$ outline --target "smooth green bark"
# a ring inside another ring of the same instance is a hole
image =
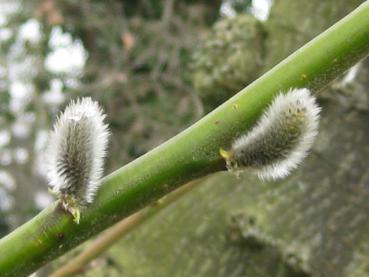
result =
[[[34,218],[7,236],[0,240],[0,276],[21,276],[29,274],[44,264],[74,247],[112,224],[162,196],[169,191],[192,179],[224,169],[224,165],[218,153],[219,147],[227,147],[234,137],[247,130],[258,118],[265,107],[279,91],[285,91],[291,87],[308,87],[317,91],[369,53],[369,4],[367,1],[355,11],[302,48],[201,120],[177,136],[143,156],[106,177],[94,204],[82,212],[80,225],[76,225],[69,214],[67,214],[55,203]]]

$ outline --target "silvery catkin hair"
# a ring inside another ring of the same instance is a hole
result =
[[[235,171],[245,168],[250,168],[254,170],[261,179],[276,179],[285,177],[304,159],[316,136],[318,131],[318,124],[320,108],[318,106],[315,98],[307,88],[302,89],[291,89],[285,94],[279,94],[273,101],[254,128],[249,132],[236,139],[233,143],[230,150],[226,151],[221,149],[220,153],[226,160],[228,169]]]
[[[107,148],[109,133],[108,126],[104,122],[105,116],[102,110],[97,103],[90,98],[83,98],[71,102],[66,108],[64,112],[58,117],[51,134],[47,151],[47,176],[49,180],[49,184],[52,188],[52,192],[58,196],[62,203],[64,208],[73,214],[77,223],[79,220],[79,207],[92,202],[97,191],[100,185],[100,180],[103,173],[103,166]]]

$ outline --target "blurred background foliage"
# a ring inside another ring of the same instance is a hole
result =
[[[305,43],[365,1],[354,0],[304,1],[282,0],[187,0],[141,1],[49,0],[0,0],[0,237],[32,217],[53,200],[47,192],[42,156],[47,143],[48,133],[58,113],[72,97],[91,96],[103,105],[113,134],[106,169],[109,173],[150,150],[190,125],[237,92]],[[368,60],[357,66],[319,95],[319,101],[324,108],[321,132],[311,157],[298,172],[285,181],[272,184],[264,184],[247,175],[237,179],[228,174],[220,174],[207,179],[203,185],[117,243],[114,247],[86,269],[85,274],[93,276],[369,276],[369,270],[369,197],[367,163],[369,155],[368,142],[369,99],[368,95],[369,65]],[[77,253],[78,249],[40,272],[44,276]]]

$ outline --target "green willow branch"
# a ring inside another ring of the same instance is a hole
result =
[[[124,236],[150,218],[158,213],[181,197],[185,195],[201,184],[205,180],[202,178],[184,185],[160,199],[157,204],[147,207],[133,214],[119,222],[102,233],[96,240],[92,242],[80,253],[50,275],[50,277],[55,277],[70,276],[74,274],[83,273],[88,265],[88,264],[107,250],[115,243]]]
[[[0,276],[24,276],[34,271],[44,264],[50,261],[127,216],[158,199],[170,191],[193,179],[225,169],[225,165],[219,154],[219,147],[227,148],[235,138],[249,129],[276,94],[292,87],[307,87],[317,92],[331,81],[367,55],[369,51],[369,2],[367,1],[353,12],[283,61],[228,101],[180,134],[141,157],[104,178],[103,183],[94,203],[81,212],[80,224],[75,224],[71,216],[56,203],[47,208],[31,220],[0,240]]]

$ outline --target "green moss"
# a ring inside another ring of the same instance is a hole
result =
[[[251,16],[244,14],[231,18],[227,18],[220,21],[214,26],[211,34],[199,47],[193,54],[192,73],[192,77],[193,85],[200,95],[210,106],[214,106],[218,105],[244,87],[257,77],[263,63],[263,50],[264,34],[261,22]]]

